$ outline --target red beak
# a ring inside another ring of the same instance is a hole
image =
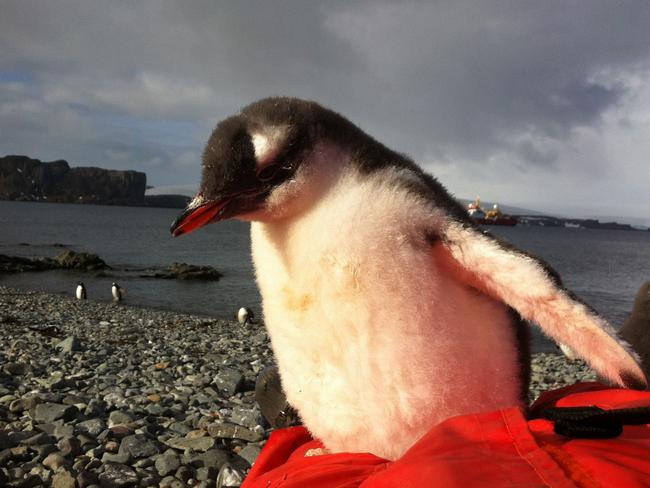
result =
[[[222,209],[230,202],[232,198],[227,198],[217,201],[209,201],[204,203],[190,204],[185,210],[173,223],[170,230],[173,237],[177,237],[181,235],[186,234],[202,227],[210,223],[219,221]]]

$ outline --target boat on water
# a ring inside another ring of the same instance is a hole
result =
[[[472,220],[479,224],[484,225],[517,226],[517,219],[510,215],[504,214],[499,208],[498,204],[494,204],[492,210],[485,211],[481,206],[480,198],[478,196],[475,201],[468,204],[467,208],[468,214]]]

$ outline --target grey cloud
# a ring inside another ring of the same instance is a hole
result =
[[[645,0],[567,2],[563,0],[532,2],[496,0],[476,1],[314,2],[299,0],[218,2],[153,0],[115,2],[4,0],[0,20],[0,70],[30,74],[32,81],[5,83],[0,87],[0,152],[22,148],[76,161],[123,165],[160,161],[148,171],[160,183],[186,182],[198,178],[198,166],[191,170],[191,154],[197,154],[213,123],[255,99],[271,95],[290,95],[314,99],[343,113],[385,143],[420,160],[442,164],[461,173],[498,160],[516,170],[541,168],[553,172],[597,167],[602,171],[614,162],[591,156],[576,133],[583,129],[604,130],[603,115],[625,103],[636,87],[625,79],[646,78],[650,59],[650,4]],[[105,119],[131,119],[124,128]],[[158,128],[159,120],[170,121],[171,128]]]

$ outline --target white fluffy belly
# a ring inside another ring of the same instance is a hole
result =
[[[387,458],[396,459],[434,425],[451,416],[518,404],[520,381],[514,332],[507,307],[440,272],[431,247],[418,233],[419,222],[432,220],[430,212],[405,205],[384,206],[375,191],[376,213],[370,200],[363,207],[363,220],[357,214],[345,215],[346,209],[359,209],[349,191],[341,205],[330,203],[301,220],[282,224],[252,224],[253,255],[263,300],[264,314],[288,399],[297,408],[308,429],[332,451],[369,452]],[[386,215],[386,208],[392,209],[393,215]]]

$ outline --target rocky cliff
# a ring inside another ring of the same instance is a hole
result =
[[[0,200],[43,201],[65,203],[89,203],[115,205],[145,205],[144,195],[146,184],[146,176],[143,172],[110,170],[92,167],[70,167],[66,161],[43,162],[24,156],[11,156],[0,157]]]

